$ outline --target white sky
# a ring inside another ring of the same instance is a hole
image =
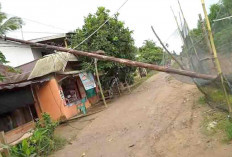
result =
[[[32,39],[52,35],[51,33],[62,33],[70,31],[82,26],[84,22],[84,16],[86,16],[90,13],[95,13],[98,6],[103,6],[111,10],[111,15],[123,4],[125,0],[53,0],[0,0],[2,7],[2,11],[11,15],[16,15],[23,18],[25,24],[22,28],[24,39]],[[133,37],[134,37],[136,46],[141,46],[144,40],[151,39],[157,41],[150,28],[152,24],[156,31],[164,42],[169,44],[169,49],[172,50],[178,51],[181,44],[181,42],[177,36],[178,33],[173,33],[177,27],[170,9],[171,5],[178,16],[179,14],[179,10],[177,0],[129,0],[126,4],[120,11],[119,19],[125,22],[125,23],[130,29],[134,31]],[[203,15],[202,11],[201,0],[180,0],[185,15],[190,28],[196,27],[199,12]],[[17,38],[22,38],[20,31],[8,34],[9,36]],[[206,0],[206,4],[208,8],[212,4],[218,2],[218,0]],[[49,32],[47,33],[30,33],[32,32]],[[55,27],[49,27],[42,24],[54,26]]]

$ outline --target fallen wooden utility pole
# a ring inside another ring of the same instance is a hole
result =
[[[6,40],[17,42],[25,44],[32,46],[40,47],[42,48],[55,50],[69,53],[81,56],[91,57],[92,58],[96,58],[100,60],[106,61],[110,61],[120,63],[129,66],[146,68],[157,71],[169,73],[182,75],[187,76],[194,78],[199,78],[208,80],[212,80],[216,78],[218,76],[212,75],[201,74],[185,70],[182,70],[165,67],[152,64],[145,63],[141,62],[134,61],[126,59],[111,57],[112,56],[107,56],[94,53],[87,52],[74,50],[61,47],[44,44],[31,42],[32,41],[27,41],[13,38],[9,37],[0,36],[1,39]]]

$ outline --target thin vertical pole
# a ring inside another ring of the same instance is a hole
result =
[[[173,7],[170,7],[174,17],[175,21],[177,25],[178,31],[181,37],[183,44],[185,43],[184,40],[184,36],[182,34],[179,23],[178,22],[177,18],[172,8]]]
[[[220,77],[221,82],[224,93],[228,107],[230,116],[232,116],[232,111],[231,106],[229,100],[228,94],[226,90],[226,88],[224,84],[224,80],[222,72],[220,63],[217,56],[217,51],[215,45],[213,36],[210,23],[209,20],[207,12],[205,5],[205,1],[203,0],[201,0],[202,5],[205,16],[206,23],[209,35],[210,41],[211,44],[214,57],[216,66],[218,73],[218,74]]]
[[[0,134],[0,144],[7,145],[7,140],[6,142],[4,131],[1,131]],[[3,152],[4,156],[9,157],[10,157],[10,152],[8,148],[3,148]],[[1,147],[0,146],[0,148],[1,148]],[[0,151],[0,153],[1,153],[1,152]]]
[[[153,32],[157,38],[164,49],[171,57],[180,67],[183,71],[184,68],[180,62],[175,58],[165,46],[155,31],[152,25],[151,28]]]
[[[66,36],[64,40],[65,46],[65,48],[68,48],[67,39],[67,38]]]
[[[165,53],[163,51],[163,66],[165,66]]]
[[[199,19],[201,24],[202,30],[204,37],[206,43],[208,48],[209,48],[209,52],[213,57],[213,53],[211,45],[209,40],[207,31],[206,30],[205,24],[202,18],[201,14],[199,14]]]
[[[188,33],[190,32],[190,29],[189,28],[186,20],[184,14],[180,3],[179,0],[178,1],[179,7],[184,20],[184,23],[186,26]],[[198,60],[200,60],[198,54],[194,45],[193,40],[190,34],[189,34],[190,40],[192,44],[194,51],[195,54]]]
[[[22,29],[22,25],[20,29],[21,31],[22,40],[24,40],[23,30]]]
[[[95,69],[98,83],[100,90],[101,95],[103,100],[103,102],[105,106],[106,108],[107,106],[104,95],[101,84],[99,77],[99,75],[97,65],[97,61],[98,61],[95,57],[94,61],[95,65]]]
[[[186,48],[187,43],[185,42],[184,33],[182,33],[181,29],[176,16],[171,6],[171,10],[173,14],[175,20],[178,30],[179,33],[182,40],[184,51]],[[194,67],[190,57],[188,53],[188,49],[186,52],[186,53],[188,61],[191,63],[192,69]],[[180,20],[181,22],[181,18],[180,16]]]

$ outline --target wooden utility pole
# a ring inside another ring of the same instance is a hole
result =
[[[67,38],[66,36],[64,40],[65,48],[68,48]]]
[[[94,60],[95,68],[96,75],[99,87],[100,91],[103,101],[103,102],[105,106],[106,107],[107,107],[106,100],[105,102],[105,98],[102,88],[101,83],[99,77],[98,68],[97,67],[97,63],[98,59],[95,58]]]
[[[120,63],[129,66],[136,67],[140,67],[158,71],[163,72],[169,73],[182,75],[191,77],[195,78],[199,78],[208,80],[212,80],[216,78],[218,76],[213,75],[201,74],[194,72],[186,70],[182,70],[171,68],[146,63],[135,61],[130,60],[121,58],[117,58],[110,56],[102,55],[94,53],[87,52],[74,50],[72,49],[67,49],[67,48],[50,45],[38,43],[12,38],[10,37],[0,36],[0,39],[12,41],[21,43],[32,46],[55,50],[70,53],[76,55],[89,57],[92,58],[96,58],[100,60],[106,61],[110,61]]]
[[[216,66],[218,73],[218,74],[220,77],[221,83],[224,93],[225,97],[228,107],[230,115],[231,117],[232,115],[232,110],[229,99],[228,95],[224,82],[224,78],[222,72],[220,63],[217,56],[217,52],[216,47],[215,45],[213,36],[210,23],[209,20],[207,12],[205,5],[205,1],[203,0],[201,0],[202,5],[205,16],[206,23],[209,35],[210,41],[211,44],[214,57]]]

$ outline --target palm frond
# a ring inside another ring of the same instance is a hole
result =
[[[17,30],[17,29],[21,28],[21,27],[23,23],[21,18],[17,17],[12,17],[8,19],[1,25],[0,26],[0,34],[4,34],[9,31]]]
[[[1,2],[0,4],[0,23],[2,23],[7,17],[7,15],[5,13],[1,12],[2,7],[1,9]]]
[[[0,13],[0,23],[2,23],[7,17],[5,13],[1,12]]]

